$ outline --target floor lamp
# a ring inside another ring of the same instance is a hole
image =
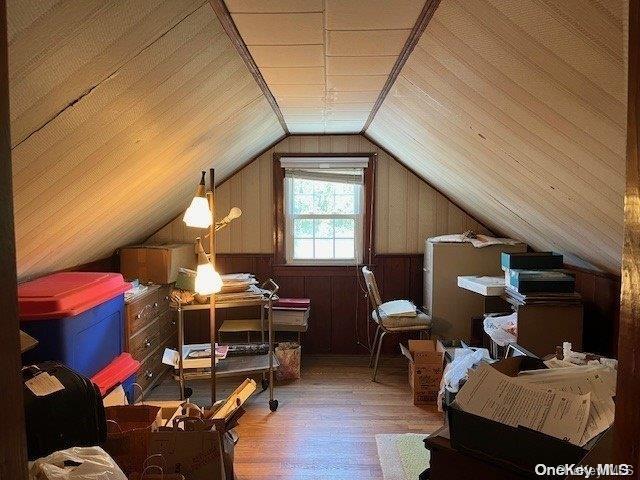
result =
[[[223,283],[220,275],[215,268],[215,254],[216,250],[215,239],[215,232],[227,226],[233,220],[241,215],[241,210],[234,206],[227,216],[219,222],[215,222],[215,174],[214,169],[210,169],[210,189],[206,190],[205,178],[206,172],[202,171],[201,179],[196,190],[196,194],[184,215],[183,220],[188,227],[201,228],[209,228],[207,236],[209,240],[209,255],[207,255],[201,241],[200,237],[196,237],[196,251],[198,262],[195,284],[195,293],[209,296],[209,308],[211,353],[211,400],[212,406],[216,401],[215,348],[217,335],[216,331],[215,294],[221,291]]]

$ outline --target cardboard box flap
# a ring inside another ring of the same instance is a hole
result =
[[[402,344],[400,343],[399,345],[401,352],[409,361],[413,361],[413,357],[409,349]]]
[[[443,361],[445,350],[441,343],[435,340],[408,340],[408,349],[414,362],[419,364],[432,363],[442,363]]]

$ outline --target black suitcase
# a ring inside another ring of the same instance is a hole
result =
[[[24,389],[24,404],[28,449],[28,455],[30,460],[45,456],[55,451],[75,446],[93,446],[102,444],[106,439],[107,430],[105,413],[100,390],[89,379],[77,373],[59,362],[48,361],[35,365],[24,367],[22,373],[24,383],[43,372],[56,377],[65,388],[43,396],[36,396],[25,384]]]

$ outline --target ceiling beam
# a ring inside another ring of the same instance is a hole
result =
[[[396,80],[405,64],[421,37],[440,3],[440,0],[426,0],[424,5],[393,67],[361,131],[363,135],[370,125]]]
[[[260,71],[239,32],[224,1],[225,0],[208,0],[211,5],[223,28],[254,78],[271,106],[279,121],[286,135],[290,133],[280,108],[274,96],[270,90]]]

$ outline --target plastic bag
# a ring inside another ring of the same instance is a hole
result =
[[[101,447],[75,447],[64,450],[58,451],[30,463],[29,480],[127,480],[126,476],[110,456]]]
[[[279,366],[276,372],[276,381],[289,381],[299,379],[301,378],[300,372],[301,366],[301,346],[294,342],[281,342],[275,349],[275,355],[279,362]]]

